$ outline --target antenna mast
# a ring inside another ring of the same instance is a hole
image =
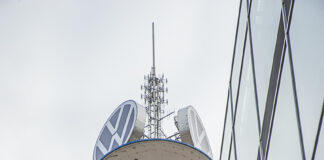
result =
[[[152,66],[150,74],[146,76],[144,76],[145,81],[143,86],[140,87],[144,90],[144,94],[140,96],[142,97],[140,98],[144,99],[146,111],[148,115],[148,125],[146,126],[148,129],[147,137],[150,138],[162,138],[162,136],[167,139],[167,137],[164,133],[161,127],[161,120],[165,117],[162,117],[164,112],[164,111],[161,106],[168,103],[164,96],[168,91],[164,84],[167,83],[167,79],[163,75],[159,77],[156,76],[155,59],[155,47],[154,26],[154,21],[152,24],[152,40],[153,62],[153,66]]]
[[[152,55],[153,60],[153,64],[152,69],[153,74],[155,74],[155,44],[154,29],[154,22],[152,22],[152,49],[153,57]]]

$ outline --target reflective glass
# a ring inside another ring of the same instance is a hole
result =
[[[237,40],[235,48],[235,55],[233,64],[232,81],[232,88],[233,102],[234,106],[235,106],[237,90],[238,86],[239,75],[240,73],[241,61],[243,49],[245,35],[247,18],[247,2],[246,0],[242,0],[241,9],[240,15],[238,32],[237,36]]]
[[[321,110],[324,94],[324,47],[323,43],[324,31],[323,33],[324,25],[324,0],[299,0],[295,1],[290,30],[290,34],[295,74],[298,99],[301,115],[302,127],[304,136],[306,155],[307,159],[311,157],[316,134],[317,126],[319,118]],[[320,158],[324,160],[324,157]]]
[[[237,113],[235,123],[236,144],[237,150],[237,156],[239,159],[246,160],[257,159],[257,154],[259,142],[259,136],[257,116],[255,100],[255,95],[253,81],[252,68],[250,52],[250,45],[249,38],[247,38],[245,54],[243,66],[241,83],[238,104],[237,109]]]
[[[224,160],[228,159],[229,150],[230,146],[230,142],[232,126],[232,122],[231,107],[231,103],[230,98],[229,96],[229,101],[228,103],[226,119],[225,130],[224,136],[223,147],[222,152],[221,159]]]
[[[279,25],[281,9],[281,0],[274,0],[270,1],[266,0],[253,0],[252,3],[250,17],[251,28],[253,49],[254,55],[256,76],[258,95],[261,123],[262,123],[264,113],[265,105],[268,89],[272,64],[277,35]]]
[[[291,159],[296,160],[301,159],[301,153],[300,148],[297,122],[295,108],[294,98],[292,86],[291,75],[289,66],[289,62],[287,56],[287,52],[286,54],[281,79],[276,108],[274,119],[273,128],[270,143],[268,156],[268,160]]]

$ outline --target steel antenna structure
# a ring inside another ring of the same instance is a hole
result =
[[[136,159],[147,160],[155,159],[158,160],[186,160],[190,159],[195,160],[211,160],[212,154],[208,138],[200,117],[194,107],[190,105],[169,113],[165,113],[164,107],[169,101],[165,99],[165,95],[168,91],[167,84],[167,79],[163,76],[157,76],[155,62],[155,46],[154,23],[152,23],[152,66],[149,74],[144,76],[144,85],[141,85],[142,92],[141,97],[144,101],[144,105],[139,104],[133,100],[128,100],[119,105],[109,117],[101,130],[95,145],[93,156],[93,160],[138,160]],[[167,120],[173,120],[167,117],[173,115],[174,126]],[[173,128],[177,130],[174,134],[166,135],[165,133],[170,134]],[[163,121],[169,123],[162,124]],[[165,129],[161,127],[167,125]]]
[[[167,137],[164,133],[161,127],[161,122],[164,117],[163,116],[164,111],[162,107],[164,104],[168,104],[168,100],[165,99],[165,95],[168,91],[168,90],[165,86],[166,82],[167,84],[167,80],[163,75],[158,77],[156,74],[155,59],[155,47],[154,26],[154,21],[152,24],[152,50],[153,54],[152,58],[153,62],[153,65],[149,74],[144,76],[144,81],[145,79],[144,85],[140,86],[144,93],[141,96],[142,99],[144,99],[145,108],[148,115],[148,123],[146,127],[147,127],[148,133],[146,133],[147,138],[165,138]]]

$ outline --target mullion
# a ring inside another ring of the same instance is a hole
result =
[[[242,0],[240,0],[239,10],[238,13],[238,17],[236,31],[234,45],[232,60],[231,70],[230,77],[230,86],[232,82],[232,77],[234,65],[235,56],[236,54],[235,55],[236,51],[237,39],[239,27],[239,23],[241,16],[240,18],[241,14]]]
[[[235,135],[235,125],[237,110],[238,101],[239,97],[241,81],[243,66],[245,54],[246,41],[247,37],[248,27],[248,22],[247,20],[245,28],[246,27],[245,31],[244,40],[243,51],[242,56],[240,69],[239,80],[236,99],[235,103],[235,107],[233,123],[232,130],[232,134],[234,141],[234,147],[235,159],[237,159],[237,151]],[[247,14],[248,14],[249,14],[250,7],[249,2],[249,0],[246,0],[247,6]],[[247,15],[247,16],[248,19],[248,15]],[[233,106],[233,103],[232,104]]]
[[[237,160],[237,154],[236,150],[237,152],[236,143],[235,132],[235,128],[234,121],[235,117],[233,117],[234,113],[233,115],[233,99],[234,98],[230,97],[231,103],[231,109],[232,125],[232,130],[230,142],[231,145],[230,146],[228,157],[228,159],[230,159],[232,146],[232,141],[235,141],[233,142],[234,148],[234,150],[235,160]],[[230,84],[230,95],[232,95],[232,87]]]
[[[227,101],[226,106],[226,108],[225,115],[223,129],[222,142],[221,143],[220,158],[218,159],[221,159],[222,155],[223,147],[224,139],[226,124],[228,109],[228,103],[230,94],[228,89]]]
[[[258,97],[257,86],[256,77],[255,66],[254,59],[253,44],[252,35],[251,22],[250,17],[252,2],[252,0],[251,0],[250,5],[248,12],[248,24],[249,34],[250,42],[251,60],[252,66],[253,78],[254,90],[255,96],[256,110],[258,126],[258,132],[259,138],[258,136],[259,142],[259,147],[261,147],[261,148],[258,152],[258,153],[261,157],[261,160],[263,160],[262,149],[262,145],[260,145],[261,141],[261,126],[260,115],[259,106]]]
[[[290,3],[288,15],[287,19],[288,17],[287,22],[287,32],[289,32],[292,18],[294,4],[295,0],[281,0],[283,1],[282,5],[289,3]]]
[[[234,126],[233,121],[233,104],[231,87],[232,85],[232,77],[234,65],[234,63],[236,52],[237,39],[238,35],[238,31],[240,26],[239,24],[241,17],[241,13],[242,1],[244,0],[240,0],[238,15],[236,31],[234,45],[232,60],[231,71],[230,75],[229,90],[231,97],[231,114],[232,122],[231,126],[233,130]],[[231,132],[231,134],[230,143],[228,159],[230,159],[230,157],[232,146],[232,142],[233,136]],[[221,160],[222,151],[222,147],[221,150],[220,158]],[[236,152],[235,150],[235,157],[237,160]],[[223,137],[224,139],[224,135],[223,133]],[[233,131],[234,130],[230,131],[233,132]],[[235,132],[234,135],[235,137]]]
[[[258,94],[257,89],[256,76],[255,69],[254,56],[252,40],[252,32],[250,18],[250,14],[248,17],[248,27],[249,31],[250,45],[251,56],[252,70],[253,76],[254,92],[256,106],[256,110],[258,126],[258,132],[259,138],[258,136],[259,142],[259,146],[263,147],[260,145],[261,135],[261,128],[260,113],[259,109]],[[261,152],[260,154],[259,152],[263,150],[261,148],[261,150],[257,153],[261,155],[261,160],[263,159]],[[250,5],[252,4],[251,2]]]
[[[285,58],[286,44],[287,43],[283,42],[283,46],[282,48],[279,67],[280,67],[279,70],[277,82],[277,86],[275,90],[274,100],[273,105],[274,106],[272,112],[270,125],[268,126],[269,128],[269,132],[268,137],[266,142],[265,155],[264,154],[265,160],[267,160],[267,158],[270,146],[270,142],[272,134],[273,124],[276,111],[277,102],[278,98],[278,96],[281,80],[282,72]]]
[[[294,96],[295,108],[297,121],[298,125],[299,137],[300,144],[302,157],[303,159],[304,160],[306,159],[305,152],[303,137],[301,122],[299,108],[296,85],[294,70],[292,57],[290,39],[287,25],[288,23],[288,22],[286,18],[286,14],[285,3],[282,3],[282,9],[284,25],[285,35],[285,41],[287,45],[288,56],[289,60],[291,77],[293,90]]]
[[[286,45],[284,41],[284,34],[282,13],[281,12],[280,18],[275,49],[270,80],[269,84],[265,111],[264,115],[263,120],[261,135],[261,146],[263,146],[258,149],[264,149],[259,153],[262,153],[265,160],[267,159],[268,151],[268,150],[270,143],[271,135],[273,126],[273,122],[275,114],[278,95],[280,84],[281,75],[284,62],[284,60]],[[258,156],[258,160],[260,159],[260,156]]]
[[[312,156],[312,158],[310,159],[314,160],[315,158],[315,156],[317,148],[319,138],[321,130],[322,123],[323,119],[324,111],[324,100],[323,102],[321,114],[321,117],[320,118],[317,132],[316,139],[314,145]]]
[[[242,75],[243,65],[245,54],[246,41],[247,37],[247,33],[248,29],[247,27],[247,23],[246,22],[246,27],[244,39],[243,51],[241,61],[240,71],[239,78],[238,86],[235,103],[235,109],[234,113],[233,128],[235,124],[236,116],[237,106],[238,102],[240,89],[241,79]]]
[[[232,124],[231,128],[232,126],[231,135],[230,142],[230,146],[228,155],[228,159],[230,159],[232,148],[232,142],[234,146],[234,150],[235,160],[237,160],[236,144],[235,133],[234,117],[233,114],[234,116],[233,111],[233,100],[232,96],[230,97],[231,103],[231,112]],[[232,87],[231,82],[229,87],[230,95],[232,95]],[[233,142],[234,140],[234,144]]]
[[[244,39],[243,51],[242,56],[240,69],[239,80],[238,86],[235,103],[235,107],[233,121],[232,131],[234,134],[234,146],[235,152],[236,154],[236,150],[235,135],[235,123],[237,110],[237,106],[239,97],[240,88],[242,73],[243,65],[245,54],[246,41],[247,35],[247,24],[246,22],[246,27]]]
[[[255,98],[257,114],[258,126],[259,136],[261,131],[261,128],[260,122],[259,107],[257,91],[256,79],[255,70],[254,57],[253,48],[251,30],[250,16],[248,14],[248,23],[249,35],[250,41],[251,61],[252,65],[253,79],[254,84]],[[252,4],[251,2],[250,5]]]
[[[269,148],[272,133],[273,125],[277,102],[279,89],[280,87],[280,83],[284,61],[286,45],[285,40],[285,34],[283,17],[283,13],[281,13],[280,17],[280,21],[277,35],[277,39],[275,49],[270,80],[269,84],[265,111],[264,115],[263,120],[261,135],[261,143],[259,149],[265,160],[267,159]],[[258,159],[262,158],[258,155]],[[292,13],[291,11],[290,14]]]
[[[230,160],[231,153],[232,149],[232,136],[231,134],[230,145],[228,156],[228,160]]]

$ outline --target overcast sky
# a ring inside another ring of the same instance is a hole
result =
[[[221,142],[227,92],[238,10],[239,0],[79,0],[0,0],[0,159],[6,160],[27,159],[33,159],[61,160],[76,159],[87,160],[92,159],[92,152],[98,135],[105,121],[117,106],[126,100],[133,99],[139,103],[143,102],[140,98],[141,91],[140,86],[144,81],[144,74],[148,74],[152,65],[151,24],[154,20],[156,31],[156,65],[158,73],[164,73],[168,80],[169,93],[167,96],[169,103],[165,110],[171,110],[191,105],[195,107],[202,120],[208,135],[215,159],[219,156],[219,149]]]

